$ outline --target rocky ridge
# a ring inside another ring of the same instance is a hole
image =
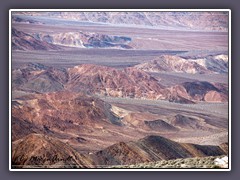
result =
[[[33,35],[36,39],[45,42],[58,45],[68,46],[72,47],[89,48],[116,48],[129,49],[133,48],[127,44],[131,41],[131,38],[123,36],[114,36],[96,33],[90,32],[85,32],[79,31],[81,32],[67,32],[54,34],[53,32],[52,34],[34,33]]]
[[[94,168],[94,162],[92,162],[90,158],[78,153],[71,147],[65,143],[62,142],[55,138],[49,137],[45,135],[41,134],[31,134],[23,138],[13,142],[12,145],[12,167],[15,168]]]
[[[133,67],[126,68],[121,70],[110,67],[89,64],[85,64],[66,69],[63,68],[59,69],[49,67],[39,64],[30,64],[29,65],[13,70],[13,90],[30,91],[40,93],[61,91],[82,92],[92,95],[92,94],[104,96],[137,98],[144,99],[168,100],[172,102],[185,103],[193,103],[198,101],[221,102],[226,102],[228,98],[227,86],[219,83],[211,83],[199,81],[193,82],[188,82],[167,88],[160,83],[160,82],[144,71]]]
[[[133,48],[127,43],[131,42],[131,38],[123,36],[114,36],[96,33],[86,32],[72,32],[56,33],[58,34],[52,33],[48,34],[40,33],[27,34],[12,27],[12,50],[20,50],[24,51],[35,50],[59,50],[64,49],[64,47],[87,48],[110,48],[125,49],[129,49]]]
[[[181,158],[200,157],[225,155],[225,152],[218,146],[202,146],[194,144],[180,143],[175,142],[163,137],[159,136],[148,136],[135,142],[120,142],[98,152],[93,155],[93,160],[100,166],[102,165],[103,167],[113,165],[125,165],[136,164],[146,162],[152,162],[162,160],[167,160]]]
[[[163,55],[145,63],[139,64],[135,66],[135,67],[144,71],[151,72],[177,72],[182,73],[197,74],[195,73],[201,74],[222,73],[228,73],[228,56],[224,54],[218,54],[220,55],[216,55],[212,56],[212,55],[200,58],[190,58],[177,56],[167,55]]]
[[[78,153],[68,145],[54,138],[39,134],[31,134],[14,142],[13,143],[12,163],[15,168],[67,168],[103,168],[110,167],[114,165],[129,165],[143,163],[151,163],[163,160],[172,160],[180,158],[188,158],[197,157],[216,156],[225,155],[224,151],[218,146],[203,146],[192,144],[181,144],[159,136],[149,136],[139,140],[136,142],[120,142],[95,153],[86,155]],[[189,168],[189,166],[180,166],[183,168]]]
[[[41,41],[36,39],[32,36],[28,34],[18,30],[14,28],[12,28],[12,50],[21,50],[25,51],[30,50],[59,50],[62,48],[56,45],[50,43]]]

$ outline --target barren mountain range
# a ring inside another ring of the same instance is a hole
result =
[[[12,34],[12,42],[13,50],[57,50],[64,49],[64,46],[70,47],[91,48],[116,48],[131,49],[131,46],[127,45],[131,40],[131,38],[122,36],[112,36],[101,34],[94,33],[72,32],[63,33],[55,34],[45,34],[35,33],[31,35],[17,30],[13,27]]]
[[[53,44],[57,44],[62,45],[75,47],[98,48],[112,48],[114,47],[127,49],[131,49],[131,46],[127,45],[131,40],[131,38],[122,36],[111,36],[102,34],[94,33],[74,32],[66,32],[68,33],[50,34],[33,34],[34,37],[44,42],[44,41]]]
[[[12,30],[12,49],[15,50],[58,50],[61,48],[57,46],[46,42],[40,41],[36,39],[30,35],[20,31],[17,31],[14,27]]]
[[[20,121],[20,123],[13,124],[13,129],[17,129],[22,126],[28,126],[29,122],[38,132],[42,131],[50,134],[54,131],[65,131],[65,129],[72,132],[79,131],[86,131],[87,128],[84,130],[84,126],[96,126],[99,124],[109,123],[119,125],[121,125],[118,118],[113,113],[110,109],[112,106],[99,99],[91,97],[81,94],[76,94],[68,92],[60,92],[56,93],[39,94],[24,96],[17,100],[13,101],[12,116],[15,122]],[[19,133],[13,134],[13,140],[31,133],[35,129],[31,128],[32,129],[27,128],[26,131],[19,131]]]
[[[13,70],[13,89],[42,93],[47,92],[54,92],[62,90],[66,90],[74,92],[83,92],[89,94],[96,94],[115,97],[125,97],[145,99],[160,99],[183,103],[194,103],[195,101],[226,102],[228,93],[226,84],[203,82],[187,82],[171,87],[166,87],[162,85],[160,80],[160,82],[150,75],[143,71],[132,67],[126,68],[122,70],[104,66],[86,64],[66,69],[63,68],[59,69],[49,67],[39,64],[33,64],[31,63],[23,67]]]
[[[143,162],[152,162],[164,159],[165,160],[180,158],[184,158],[197,156],[200,157],[209,156],[213,156],[225,154],[221,147],[215,146],[201,146],[193,144],[180,144],[160,136],[148,136],[142,139],[141,139],[136,142],[126,142],[128,143],[121,142],[96,153],[97,164],[102,165],[115,165],[119,164],[123,165],[128,164],[135,164]]]
[[[21,14],[33,16],[38,16],[58,18],[69,20],[83,21],[88,22],[105,23],[121,25],[139,25],[146,26],[159,27],[163,26],[167,28],[175,27],[185,29],[206,30],[213,31],[211,30],[222,31],[226,31],[228,27],[228,17],[227,13],[223,12],[20,12],[14,14]]]
[[[218,124],[210,119],[199,118],[199,115],[186,115],[180,114],[164,116],[160,116],[154,113],[137,113],[106,102],[97,98],[80,93],[62,92],[54,92],[41,94],[23,95],[12,101],[12,119],[13,163],[17,168],[30,166],[35,167],[50,167],[54,168],[63,167],[104,167],[110,165],[131,164],[154,161],[164,159],[170,159],[200,156],[219,155],[226,154],[226,146],[206,146],[178,144],[168,139],[161,137],[150,136],[136,142],[128,143],[129,139],[136,140],[140,137],[148,135],[152,133],[173,135],[176,133],[182,136],[187,132],[195,132],[199,135],[211,132],[220,133],[225,129],[225,125]],[[160,109],[160,115],[165,111]],[[66,143],[63,147],[63,142]]]
[[[151,72],[178,72],[193,73],[191,74],[198,73],[202,74],[207,73],[227,73],[228,71],[228,55],[223,54],[219,54],[212,56],[212,55],[200,58],[188,58],[176,56],[166,55],[161,56],[155,59],[142,64],[136,65],[136,68],[146,71]]]
[[[53,168],[93,168],[93,161],[89,158],[76,152],[74,149],[62,142],[55,138],[51,138],[45,135],[41,134],[31,134],[23,138],[18,140],[13,143],[12,158],[12,163],[14,168]]]
[[[110,168],[116,165],[130,165],[142,163],[153,163],[158,161],[185,158],[228,155],[228,105],[229,91],[228,87],[229,57],[227,52],[228,32],[228,12],[119,12],[12,12],[12,19],[11,41],[12,49],[11,90],[11,112],[12,168]]]
[[[56,139],[44,135],[36,134],[31,134],[13,143],[13,163],[14,167],[21,168],[33,167],[44,168],[96,168],[107,167],[113,165],[128,165],[146,162],[153,162],[161,160],[166,160],[180,158],[198,157],[213,156],[217,156],[226,154],[220,146],[203,146],[192,144],[177,143],[168,139],[158,136],[148,136],[135,142],[120,142],[93,154],[81,154],[77,152],[69,146]],[[32,153],[33,149],[35,153]]]

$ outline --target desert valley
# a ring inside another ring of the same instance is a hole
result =
[[[134,165],[142,163],[152,163],[157,161],[216,156],[228,156],[229,127],[228,108],[229,90],[228,21],[228,12],[49,12],[17,12],[12,12],[11,43],[12,48],[11,71],[11,122],[12,168],[108,168],[121,165]],[[211,165],[204,168],[213,168]]]

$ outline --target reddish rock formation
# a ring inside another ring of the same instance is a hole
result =
[[[228,102],[228,96],[222,93],[221,93],[214,91],[209,91],[209,92],[205,94],[204,99],[204,101],[211,102]]]
[[[72,47],[89,48],[115,48],[125,49],[129,49],[133,48],[127,44],[131,41],[131,38],[123,36],[114,36],[103,34],[96,33],[92,32],[84,32],[80,31],[78,32],[73,32],[55,33],[51,33],[47,34],[43,33],[34,33],[33,36],[38,40],[49,43],[59,45]]]
[[[218,84],[216,87],[214,84],[207,82],[195,81],[197,82],[189,82],[183,83],[183,85],[187,92],[191,97],[194,100],[199,101],[203,101],[222,102],[227,102],[227,98],[228,96],[227,91],[228,93],[227,86],[223,84],[222,85]],[[219,87],[221,88],[218,88]]]
[[[94,126],[104,124],[111,124],[120,125],[119,119],[114,115],[110,109],[111,105],[99,99],[91,97],[81,94],[76,94],[68,92],[59,92],[57,93],[52,93],[40,94],[25,96],[18,100],[13,102],[12,109],[13,129],[12,131],[14,139],[17,139],[23,136],[33,132],[40,133],[38,132],[47,133],[62,132],[69,131],[76,132],[80,131],[85,132],[84,127],[88,126],[92,128]],[[19,130],[20,127],[28,127],[32,129],[24,129],[24,131]]]
[[[76,152],[75,150],[65,143],[62,142],[55,138],[51,138],[45,135],[39,134],[31,134],[27,136],[12,143],[12,168],[84,168],[88,167],[89,168],[93,167],[94,162],[87,157]]]
[[[119,70],[112,68],[103,66],[93,65],[81,65],[75,67],[68,70],[69,71],[70,83],[66,86],[73,91],[80,91],[85,90],[86,92],[99,93],[103,95],[106,95],[120,97],[144,98],[151,99],[165,99],[163,88],[165,88],[159,84],[158,81],[146,73],[140,70],[133,68],[127,68],[123,70]]]
[[[58,46],[45,42],[41,41],[36,39],[32,36],[23,32],[19,31],[14,28],[12,28],[12,50],[47,50],[58,50],[62,49]]]
[[[225,84],[204,82],[201,81],[187,82],[167,88],[160,84],[160,82],[144,71],[131,67],[121,70],[110,67],[89,64],[85,64],[66,69],[62,68],[58,69],[38,64],[30,64],[21,68],[12,71],[13,90],[30,91],[39,93],[65,91],[66,90],[72,92],[83,92],[90,95],[96,94],[105,96],[138,98],[143,99],[168,100],[172,102],[185,103],[194,103],[200,101],[213,101],[226,102],[228,95],[227,85]]]

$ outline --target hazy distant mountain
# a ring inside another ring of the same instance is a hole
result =
[[[38,40],[49,43],[59,45],[74,47],[87,48],[113,48],[128,49],[132,49],[130,48],[132,47],[127,44],[131,41],[131,38],[122,36],[112,36],[108,35],[89,32],[83,32],[79,31],[81,32],[74,32],[54,33],[47,34],[39,33],[34,33],[33,36]]]
[[[16,23],[20,23],[33,24],[41,24],[43,23],[39,23],[38,21],[33,20],[29,20],[24,18],[13,16],[12,17],[12,22]]]
[[[138,25],[158,27],[165,26],[171,28],[177,28],[197,30],[218,31],[228,31],[228,12],[18,12],[17,14],[24,14],[34,16],[43,16],[73,20],[93,22],[108,23],[112,24],[125,25]]]
[[[88,48],[107,48],[128,49],[133,48],[127,44],[131,42],[131,38],[123,36],[113,36],[102,34],[87,32],[76,32],[54,33],[48,34],[38,33],[28,34],[18,30],[12,27],[12,50],[25,50],[23,51],[32,50],[59,50],[63,49],[63,46],[71,47]]]

